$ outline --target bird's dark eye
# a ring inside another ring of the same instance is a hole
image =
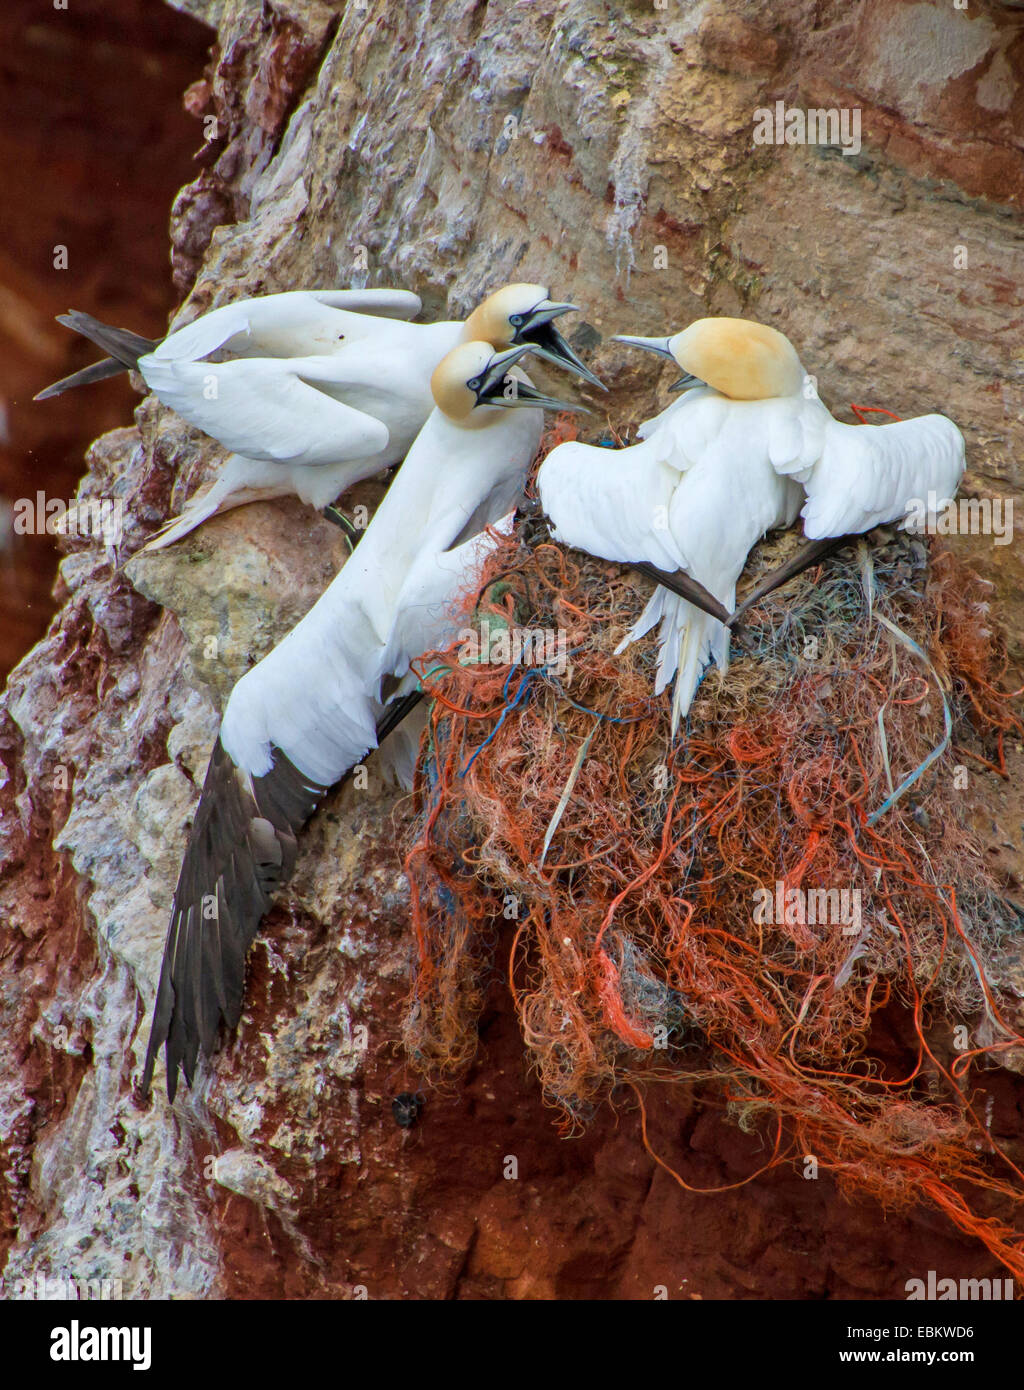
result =
[[[339,341],[344,339],[345,335],[343,333],[339,333],[341,334],[338,334],[338,339]]]
[[[517,327],[521,326],[524,322],[525,316],[524,314],[515,314],[510,316],[510,322],[512,326]]]
[[[481,378],[477,377],[467,382],[469,389],[476,391],[481,386]]]

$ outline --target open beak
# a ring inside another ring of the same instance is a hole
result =
[[[527,406],[538,407],[558,411],[562,410],[589,413],[581,404],[559,400],[537,391],[532,385],[509,374],[509,369],[528,353],[537,351],[533,344],[526,343],[495,354],[483,374],[476,392],[478,404],[506,407]]]
[[[667,358],[675,363],[676,359],[671,349],[671,337],[644,337],[624,335],[614,335],[612,340],[625,343]],[[669,389],[675,391],[703,385],[703,381],[689,373],[685,373],[682,377],[672,384]]]
[[[516,342],[528,344],[536,355],[575,374],[585,381],[603,390],[607,390],[606,386],[582,361],[554,325],[554,319],[568,312],[578,311],[578,306],[564,302],[555,302],[548,299],[542,301],[526,316],[516,332]]]
[[[528,405],[548,409],[556,412],[563,411],[591,414],[590,409],[578,402],[569,402],[545,395],[528,383],[516,382],[516,398],[494,403],[508,405]]]

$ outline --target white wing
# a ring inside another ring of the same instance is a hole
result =
[[[666,570],[687,569],[715,592],[719,537],[733,539],[741,557],[766,529],[792,520],[791,490],[775,474],[817,459],[819,450],[813,439],[821,430],[805,414],[803,401],[732,402],[710,389],[693,389],[643,428],[643,442],[625,449],[609,450],[572,443],[559,446],[547,457],[537,477],[541,502],[559,541],[621,563],[644,561]]]
[[[196,361],[223,347],[250,355],[287,356],[310,353],[314,347],[337,336],[334,330],[338,310],[390,319],[410,319],[422,308],[419,297],[408,291],[379,289],[356,291],[295,291],[243,300],[215,309],[167,337],[151,354],[151,358]]]
[[[380,680],[386,676],[403,677],[409,669],[410,663],[425,652],[442,647],[456,635],[455,610],[477,585],[484,562],[498,544],[497,535],[508,534],[514,521],[514,512],[510,512],[495,524],[492,531],[484,531],[442,553],[426,550],[409,573],[395,604],[395,618],[380,660],[378,671]]]
[[[260,776],[270,770],[273,746],[281,749],[308,779],[329,787],[376,745],[376,724],[381,708],[371,695],[373,668],[380,646],[358,621],[358,614],[338,612],[322,605],[318,613],[316,608],[234,687],[225,710],[220,740],[236,765]]]
[[[218,364],[159,360],[153,355],[139,363],[147,383],[165,405],[233,451],[250,459],[306,466],[331,464],[374,455],[388,447],[389,429],[376,418],[346,405],[311,383],[332,381],[333,364],[325,358],[245,359]]]
[[[324,304],[349,311],[402,320],[411,320],[422,310],[422,303],[418,295],[407,290],[380,288],[369,288],[360,290],[311,291],[307,292]]]
[[[729,608],[735,600],[735,585],[751,548],[768,529],[793,522],[800,502],[800,490],[785,472],[816,460],[821,429],[813,407],[799,399],[735,402],[707,389],[696,388],[645,426],[643,442],[616,452],[565,444],[554,450],[539,470],[538,491],[558,539],[591,553],[628,564],[643,560],[665,570],[684,570]],[[728,661],[728,632],[719,621],[659,585],[642,614],[618,646],[620,651],[659,624],[660,650],[655,689],[657,694],[674,678],[672,730],[688,710],[705,664],[711,658],[724,670]]]
[[[958,428],[948,418],[934,414],[911,420],[880,425],[849,425],[831,420],[825,430],[822,456],[803,481],[808,498],[802,510],[806,535],[812,539],[863,532],[883,523],[904,520],[912,513],[927,506],[930,492],[936,496],[939,507],[954,496],[965,468],[964,440]]]
[[[399,597],[414,570],[421,562],[427,603],[406,616],[405,661],[432,646],[444,613],[433,597],[457,583],[474,551],[472,541],[451,556],[442,555],[483,496],[492,493],[498,480],[511,472],[524,480],[539,439],[543,419],[541,411],[522,408],[505,412],[500,420],[481,431],[460,430],[436,410],[424,427],[356,549],[320,599],[292,631],[235,686],[225,710],[220,739],[237,767],[261,776],[271,767],[272,747],[280,748],[304,775],[323,785],[331,785],[375,744],[382,654],[400,616]]]
[[[202,316],[183,328],[171,333],[147,356],[140,359],[140,371],[153,360],[184,361],[197,360],[218,349],[233,336],[247,334],[249,330],[251,306],[258,301],[244,300],[214,310]]]
[[[609,449],[572,442],[559,445],[546,457],[538,473],[537,485],[542,507],[552,526],[552,534],[562,543],[603,558],[628,563],[644,560],[664,570],[686,569],[686,562],[668,528],[669,507],[680,476],[677,470],[659,456],[661,452],[652,439],[626,449]]]

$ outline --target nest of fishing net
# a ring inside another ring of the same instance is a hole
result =
[[[462,640],[418,664],[432,707],[417,776],[421,819],[408,858],[418,953],[416,983],[404,1041],[424,1072],[455,1073],[473,1056],[483,995],[498,971],[506,975],[535,1070],[570,1131],[619,1086],[632,1084],[642,1110],[645,1081],[696,1084],[747,1129],[764,1125],[773,1154],[764,1169],[810,1154],[846,1188],[870,1192],[888,1206],[928,1199],[1024,1276],[1024,1243],[1012,1211],[1024,1196],[1021,1172],[992,1143],[972,1098],[971,1068],[1024,1045],[1013,1001],[992,984],[1023,930],[1019,912],[999,894],[965,822],[968,777],[983,764],[1003,771],[1003,737],[1022,729],[1000,687],[1004,658],[987,611],[987,586],[938,544],[882,530],[785,586],[749,613],[726,675],[708,671],[675,742],[670,738],[668,694],[653,697],[657,634],[613,655],[651,591],[647,579],[553,543],[535,514],[499,542],[466,605]],[[897,1013],[917,1053],[898,1067],[874,1045],[873,1026]],[[752,557],[744,587],[786,559],[796,541],[789,535],[768,539]]]

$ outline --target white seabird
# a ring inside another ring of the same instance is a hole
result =
[[[752,546],[771,528],[791,525],[802,505],[806,536],[822,542],[778,578],[778,584],[840,543],[843,536],[907,516],[930,489],[951,498],[964,468],[963,440],[954,423],[937,414],[885,426],[851,426],[835,421],[821,402],[790,341],[775,329],[743,319],[700,319],[678,334],[664,338],[619,337],[620,341],[665,355],[683,369],[684,396],[639,429],[642,442],[618,452],[569,442],[552,451],[538,474],[539,497],[559,540],[602,557],[631,564],[641,560],[660,569],[663,586],[675,570],[701,583],[728,611],[734,607],[736,584]],[[675,677],[671,728],[686,714],[708,659],[727,670],[729,639],[727,623],[696,606],[693,596],[657,589],[619,651],[661,622],[657,694]]]
[[[544,406],[565,407],[537,393],[513,367],[530,346],[495,353],[489,343],[473,342],[452,349],[432,375],[434,408],[360,542],[324,595],[278,646],[239,681],[229,699],[207,774],[175,893],[142,1083],[148,1091],[159,1047],[166,1044],[168,1094],[173,1101],[180,1067],[190,1085],[199,1049],[211,1053],[221,1021],[234,1028],[241,1013],[245,955],[275,888],[289,875],[295,860],[297,834],[327,790],[373,749],[411,686],[410,660],[449,639],[451,601],[463,590],[489,541],[480,530],[503,517],[518,500],[540,441]]]
[[[213,485],[196,496],[147,543],[147,551],[169,546],[216,513],[253,501],[293,494],[322,510],[353,484],[401,461],[433,407],[429,377],[443,356],[462,340],[488,341],[497,349],[523,344],[588,381],[601,385],[556,330],[553,320],[576,306],[551,300],[545,286],[517,282],[489,295],[466,320],[423,324],[405,322],[422,307],[417,295],[402,290],[296,291],[247,300],[215,309],[156,344],[77,312],[59,319],[115,355],[116,367],[101,363],[40,392],[39,400],[120,369],[137,368],[152,391],[167,406],[232,451]]]

